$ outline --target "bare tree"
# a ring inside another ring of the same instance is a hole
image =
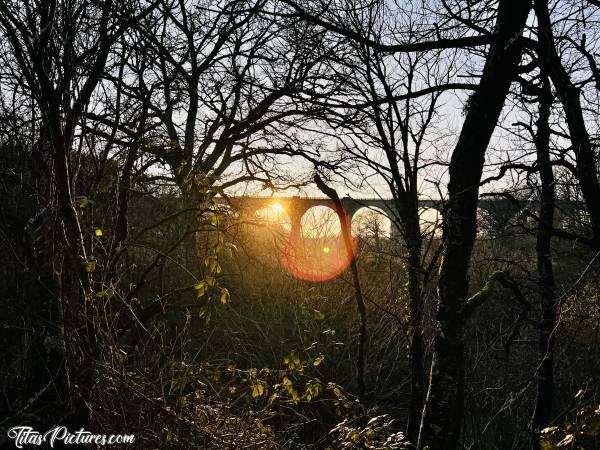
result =
[[[282,157],[297,155],[299,146],[309,155],[311,150],[302,146],[303,138],[292,131],[296,121],[315,114],[298,94],[307,86],[316,86],[326,66],[323,62],[326,54],[332,51],[323,41],[323,36],[304,23],[278,17],[278,6],[261,0],[254,2],[235,0],[225,3],[194,4],[167,0],[160,2],[153,16],[141,22],[137,28],[138,39],[149,43],[147,63],[140,74],[145,80],[145,85],[130,86],[125,82],[124,93],[143,103],[147,99],[150,109],[150,118],[157,126],[149,136],[145,151],[157,157],[163,179],[170,179],[187,195],[202,196],[200,192],[211,186],[220,191],[239,184],[254,181],[272,187],[279,171],[274,169]]]
[[[448,205],[444,219],[444,254],[440,270],[439,289],[439,302],[436,314],[436,328],[433,347],[433,356],[427,398],[423,414],[418,446],[428,446],[434,449],[458,449],[463,411],[464,373],[464,341],[465,305],[468,298],[469,283],[468,278],[469,264],[477,227],[476,218],[479,188],[486,150],[502,109],[511,84],[515,77],[521,56],[520,36],[525,26],[531,7],[531,3],[523,1],[504,0],[499,2],[496,25],[494,31],[495,41],[490,48],[478,87],[472,96],[457,144],[453,152],[449,168]]]
[[[94,355],[97,336],[92,314],[93,283],[92,279],[93,263],[77,209],[78,203],[74,189],[74,180],[78,167],[75,155],[79,131],[86,116],[88,104],[100,80],[113,45],[131,24],[148,14],[154,5],[143,7],[134,2],[117,5],[110,1],[100,5],[85,1],[76,2],[38,1],[32,2],[3,2],[0,6],[0,29],[10,44],[9,62],[31,92],[41,116],[40,136],[51,158],[56,202],[60,212],[65,263],[61,275],[62,289],[59,293],[60,308],[64,317],[65,363],[64,388],[73,408],[69,421],[76,427],[85,426],[89,419],[89,405],[92,382],[91,359]]]
[[[580,96],[582,91],[572,80],[557,52],[547,0],[536,0],[534,4],[536,16],[538,20],[538,43],[537,48],[540,60],[552,81],[561,100],[571,140],[573,144],[576,164],[574,173],[578,180],[583,197],[590,217],[592,242],[593,248],[599,248],[600,237],[600,207],[597,200],[600,196],[600,184],[597,171],[597,160],[585,122]]]
[[[451,85],[452,68],[430,54],[412,54],[384,55],[359,42],[350,42],[354,49],[354,58],[346,57],[344,64],[348,66],[344,98],[328,99],[331,110],[328,121],[340,143],[342,157],[348,167],[359,164],[360,169],[356,176],[364,183],[364,178],[372,179],[374,174],[378,179],[370,183],[384,182],[394,200],[393,226],[397,228],[406,247],[409,315],[408,325],[411,390],[407,434],[410,439],[417,440],[425,393],[424,351],[422,323],[426,280],[431,280],[438,254],[436,246],[422,245],[427,237],[432,237],[435,230],[422,230],[420,201],[423,194],[424,180],[436,153],[436,142],[445,139],[445,131],[436,129],[435,124],[441,96]],[[364,35],[381,33],[381,24],[367,23]]]

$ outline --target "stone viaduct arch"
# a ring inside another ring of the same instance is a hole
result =
[[[283,207],[291,222],[291,236],[301,236],[301,218],[311,208],[315,206],[325,206],[337,211],[334,203],[330,198],[308,197],[274,197],[240,196],[239,197],[217,198],[217,203],[228,204],[242,216],[250,217],[258,211],[269,207],[275,203],[279,203]],[[524,208],[536,208],[537,202],[533,201],[523,201],[521,209],[509,199],[501,198],[484,197],[479,200],[478,209],[492,217],[499,224],[505,223],[523,213]],[[364,207],[378,208],[392,221],[392,236],[397,230],[393,223],[398,223],[394,199],[368,198],[352,198],[348,196],[341,198],[343,212],[348,218],[348,223],[352,223],[352,219],[358,210]],[[418,203],[420,208],[430,208],[444,214],[444,203],[438,200],[422,200]],[[561,206],[572,208],[578,206],[569,203],[577,203],[562,201]]]
[[[253,215],[258,211],[269,207],[275,203],[279,203],[283,208],[291,221],[291,232],[292,236],[301,236],[301,221],[304,214],[310,209],[316,206],[325,206],[339,213],[336,209],[334,202],[330,199],[326,198],[310,197],[260,197],[242,196],[240,197],[230,197],[226,202],[224,198],[221,203],[228,203],[243,216],[249,217]],[[341,199],[343,213],[348,217],[348,223],[352,223],[353,216],[362,208],[373,208],[382,211],[385,216],[392,222],[392,236],[396,229],[393,223],[397,223],[394,200],[390,199],[369,198],[365,199],[357,199],[349,197],[345,197]],[[440,202],[426,200],[422,202],[422,206],[429,208],[433,208],[441,211],[442,206]]]

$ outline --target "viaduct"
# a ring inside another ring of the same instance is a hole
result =
[[[300,233],[302,216],[310,209],[317,206],[325,206],[337,212],[333,201],[329,198],[311,197],[271,197],[249,196],[226,197],[218,197],[217,203],[230,206],[242,216],[249,217],[253,216],[256,212],[269,207],[276,203],[280,204],[289,218],[292,226],[291,234]],[[378,209],[392,221],[392,234],[398,231],[397,226],[399,222],[394,200],[377,198],[352,198],[348,196],[341,198],[343,212],[348,218],[350,224],[355,214],[362,208]],[[479,201],[479,210],[496,223],[505,223],[522,213],[525,207],[534,207],[535,203],[531,201],[524,202],[521,208],[509,199],[501,198],[484,198]],[[443,214],[444,203],[438,200],[421,200],[419,204],[421,208],[432,208]]]

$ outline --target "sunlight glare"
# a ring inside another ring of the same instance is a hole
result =
[[[352,258],[356,253],[357,240],[353,238],[352,242],[351,255],[348,251],[341,237],[327,238],[327,242],[323,242],[323,239],[297,238],[286,239],[282,248],[281,257],[282,265],[295,277],[306,281],[323,282],[331,280],[339,276],[346,271],[350,264]]]
[[[283,213],[284,209],[282,205],[278,202],[276,202],[271,205],[271,209],[275,214],[279,214]]]

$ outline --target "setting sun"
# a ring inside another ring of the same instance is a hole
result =
[[[281,214],[284,210],[283,206],[280,203],[276,202],[271,205],[271,209],[274,213],[279,214]]]

